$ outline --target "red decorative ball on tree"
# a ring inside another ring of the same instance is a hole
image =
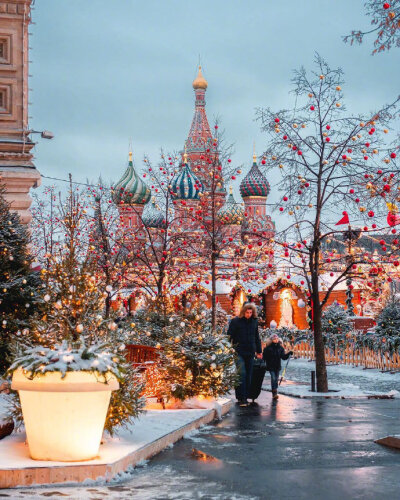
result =
[[[371,209],[368,213],[368,217],[372,218],[373,216],[374,218],[374,213]]]
[[[396,158],[396,153],[392,152],[390,155],[390,156],[392,159]]]
[[[279,118],[276,117],[275,119],[275,123],[279,123],[280,122]]]
[[[390,8],[390,4],[387,2],[386,1],[383,5],[383,8],[386,10]]]
[[[313,105],[311,106],[310,107],[311,112],[312,111],[315,110],[315,106]]]

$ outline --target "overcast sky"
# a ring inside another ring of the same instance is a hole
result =
[[[361,0],[212,0],[140,0],[36,0],[31,31],[31,126],[37,130],[49,129],[56,135],[52,141],[41,140],[35,150],[37,167],[44,175],[67,178],[69,171],[77,181],[94,180],[101,174],[104,180],[118,180],[126,165],[130,138],[132,142],[136,164],[140,165],[145,152],[155,161],[161,146],[168,150],[181,149],[188,133],[193,113],[194,93],[191,85],[200,56],[209,85],[206,96],[209,121],[219,116],[229,142],[235,143],[234,162],[250,166],[253,140],[259,153],[263,148],[263,137],[255,120],[255,107],[268,106],[275,108],[290,106],[292,99],[288,94],[293,69],[300,66],[311,67],[316,50],[333,66],[341,66],[346,73],[345,98],[347,107],[354,111],[370,110],[396,98],[400,90],[400,49],[371,57],[372,40],[362,46],[350,46],[343,43],[342,36],[355,28],[369,26],[369,21],[364,15]]]

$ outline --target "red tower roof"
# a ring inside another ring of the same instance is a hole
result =
[[[213,153],[216,154],[216,148],[207,117],[205,109],[205,94],[208,84],[203,75],[199,65],[198,75],[193,82],[193,87],[195,94],[195,109],[193,118],[188,137],[185,143],[185,148],[191,168],[206,186],[209,184],[208,165],[207,159],[214,159]],[[218,156],[215,160],[218,161]]]

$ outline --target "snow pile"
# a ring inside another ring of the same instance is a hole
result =
[[[281,394],[303,398],[323,397],[328,398],[339,398],[343,399],[354,398],[371,398],[375,397],[380,398],[390,398],[399,397],[400,393],[395,390],[385,393],[374,391],[365,391],[358,386],[353,384],[329,384],[329,392],[311,392],[310,385],[300,384],[280,385],[279,391]]]
[[[72,349],[66,340],[59,345],[51,348],[41,346],[31,347],[26,350],[23,355],[17,358],[10,368],[10,373],[19,368],[23,368],[23,370],[30,373],[30,379],[36,375],[48,372],[60,372],[63,379],[68,371],[86,371],[98,373],[102,375],[105,383],[107,383],[106,373],[112,372],[119,380],[122,376],[119,364],[122,360],[109,350],[107,344],[94,344],[88,347],[83,344],[78,349]]]
[[[166,408],[171,409],[211,409],[215,410],[217,419],[221,419],[222,415],[222,406],[231,400],[228,398],[219,398],[217,399],[209,397],[205,398],[192,397],[194,398],[189,398],[183,401],[179,400],[174,400],[166,404]]]

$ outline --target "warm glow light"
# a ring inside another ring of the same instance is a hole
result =
[[[291,300],[292,296],[291,298],[291,293],[289,289],[286,289],[282,291],[280,295],[281,299],[287,299]]]
[[[107,374],[108,384],[102,383],[103,378],[98,374],[87,372],[68,372],[65,378],[61,380],[61,374],[57,372],[49,372],[30,381],[20,368],[13,374],[12,388],[19,391],[29,450],[31,458],[38,460],[61,461],[78,461],[94,459],[98,454],[106,416],[111,395],[111,391],[119,388],[119,384],[112,374]]]

